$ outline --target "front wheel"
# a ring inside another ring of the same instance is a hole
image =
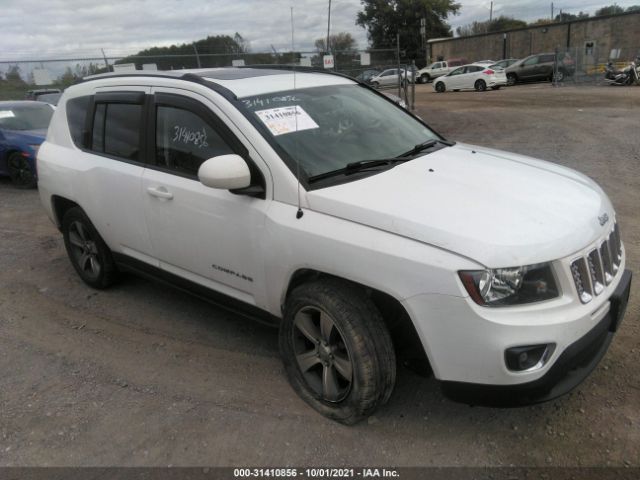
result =
[[[74,206],[65,213],[62,224],[62,230],[66,250],[73,267],[84,282],[94,288],[101,289],[106,288],[115,282],[118,273],[110,250],[82,209]]]
[[[446,87],[444,83],[442,82],[437,82],[435,88],[436,92],[441,93],[445,92],[446,91]]]
[[[421,83],[427,84],[428,83],[431,81],[431,78],[429,74],[422,74],[420,78],[421,79]]]
[[[375,81],[371,83],[372,87],[376,89],[378,89],[380,85],[379,82],[378,82]]]
[[[486,82],[483,80],[477,80],[475,83],[474,87],[476,91],[481,92],[485,91],[487,88]]]
[[[37,181],[33,170],[27,159],[21,153],[17,152],[10,155],[7,160],[7,170],[13,184],[18,188],[27,189],[36,187]]]
[[[299,286],[290,294],[286,304],[285,315],[280,328],[280,349],[288,378],[295,391],[313,408],[329,418],[345,424],[353,424],[372,414],[378,407],[389,399],[395,383],[396,367],[395,353],[389,333],[379,312],[364,291],[346,282],[328,279]]]
[[[563,70],[558,70],[552,74],[552,81],[559,82],[565,81],[564,80],[566,76]]]

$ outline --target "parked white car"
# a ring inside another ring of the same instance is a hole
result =
[[[474,89],[477,91],[484,91],[488,88],[495,90],[507,85],[507,79],[504,70],[490,68],[485,64],[470,64],[457,68],[450,73],[437,79],[434,83],[434,90],[439,93],[449,90],[458,91],[456,90]]]
[[[406,82],[410,81],[408,73],[405,69],[392,68],[384,70],[377,75],[370,77],[369,84],[375,88],[386,86],[397,86],[401,82]]]
[[[340,422],[351,424],[369,415],[392,397],[398,361],[424,360],[450,396],[477,402],[531,403],[555,398],[579,384],[601,360],[624,314],[631,280],[613,206],[601,188],[586,176],[569,169],[529,157],[447,141],[393,101],[346,77],[325,73],[306,73],[275,69],[239,68],[164,72],[143,71],[94,76],[65,90],[38,155],[39,192],[45,211],[61,231],[70,262],[82,280],[92,288],[107,288],[124,270],[155,277],[238,312],[275,322],[280,328],[280,348],[288,378],[296,392],[317,411]]]

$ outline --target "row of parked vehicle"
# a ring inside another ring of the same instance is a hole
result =
[[[404,68],[392,67],[380,70],[372,69],[363,72],[355,78],[369,84],[376,88],[388,86],[398,86],[399,79],[404,85],[413,82],[425,84],[432,82],[436,91],[472,89],[483,91],[489,88],[498,89],[507,85],[513,85],[519,82],[546,80],[563,81],[566,77],[574,75],[575,69],[575,62],[568,54],[556,61],[556,53],[544,53],[529,56],[523,59],[508,58],[499,61],[489,60],[482,60],[471,62],[464,58],[455,58],[435,62],[419,70],[412,71],[410,66]]]
[[[482,91],[488,88],[498,89],[502,86],[515,84],[519,82],[547,80],[561,81],[575,73],[575,63],[569,55],[565,55],[562,59],[557,59],[556,53],[544,53],[529,56],[523,59],[504,59],[499,61],[487,60],[482,60],[471,63],[463,58],[435,62],[428,66],[418,71],[417,82],[422,83],[433,82],[434,88],[437,92],[443,92],[447,90],[474,89]]]

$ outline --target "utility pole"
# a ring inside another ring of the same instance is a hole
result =
[[[493,1],[491,1],[490,8],[490,17],[489,21],[491,24],[492,20],[493,5]]]
[[[195,53],[197,64],[198,68],[202,68],[198,52],[195,43],[193,43],[193,49]]]
[[[327,34],[326,47],[327,53],[330,53],[330,28],[331,8],[331,0],[329,0],[328,9],[328,15]]]
[[[554,18],[554,4],[552,1],[551,6],[551,20],[555,19]]]
[[[111,70],[106,55],[104,51],[104,49],[101,49],[105,63],[105,64],[107,71],[109,71]]]

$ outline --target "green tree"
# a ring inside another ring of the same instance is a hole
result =
[[[632,5],[634,6],[627,7],[626,12],[640,12],[640,5]]]
[[[25,83],[21,76],[20,67],[17,65],[10,66],[5,75],[5,78],[7,82],[17,85],[22,85]]]
[[[601,8],[595,12],[595,16],[599,16],[612,15],[617,14],[624,13],[624,8],[614,4],[615,5],[606,6]]]
[[[68,66],[63,74],[59,76],[55,83],[55,84],[61,86],[59,87],[65,88],[69,86],[74,84],[79,78],[76,73],[75,74],[72,68]]]
[[[589,14],[585,12],[580,11],[578,14],[574,14],[563,12],[562,12],[555,16],[554,21],[557,22],[563,22],[574,21],[580,19],[588,18]]]
[[[407,59],[424,59],[424,53],[420,31],[421,19],[425,18],[426,39],[453,36],[450,27],[446,21],[449,16],[458,13],[461,5],[453,0],[360,0],[364,10],[357,14],[356,24],[367,29],[368,38],[373,48],[393,48],[396,44],[396,35],[400,34],[400,48],[405,51]]]
[[[529,23],[530,26],[533,26],[546,25],[554,23],[554,20],[553,20],[549,18],[540,18],[535,21]]]
[[[472,23],[465,26],[459,27],[455,30],[458,36],[467,36],[479,34],[498,32],[513,29],[526,27],[527,23],[521,20],[506,16],[501,16],[491,21],[487,21],[481,22],[475,21]]]
[[[167,47],[153,47],[140,51],[134,55],[123,58],[115,62],[116,64],[127,63],[133,63],[140,69],[144,63],[156,63],[158,70],[166,70],[186,68],[198,68],[196,49],[200,57],[201,67],[215,67],[231,65],[231,60],[236,58],[238,54],[246,53],[248,47],[240,34],[236,33],[234,38],[226,35],[211,36],[188,44],[174,45]],[[207,54],[218,54],[215,56],[207,56]]]
[[[357,47],[357,43],[350,33],[344,32],[340,32],[329,37],[329,43],[330,51],[335,52],[355,52]],[[322,53],[327,52],[326,42],[326,38],[320,38],[314,41],[317,52]]]

